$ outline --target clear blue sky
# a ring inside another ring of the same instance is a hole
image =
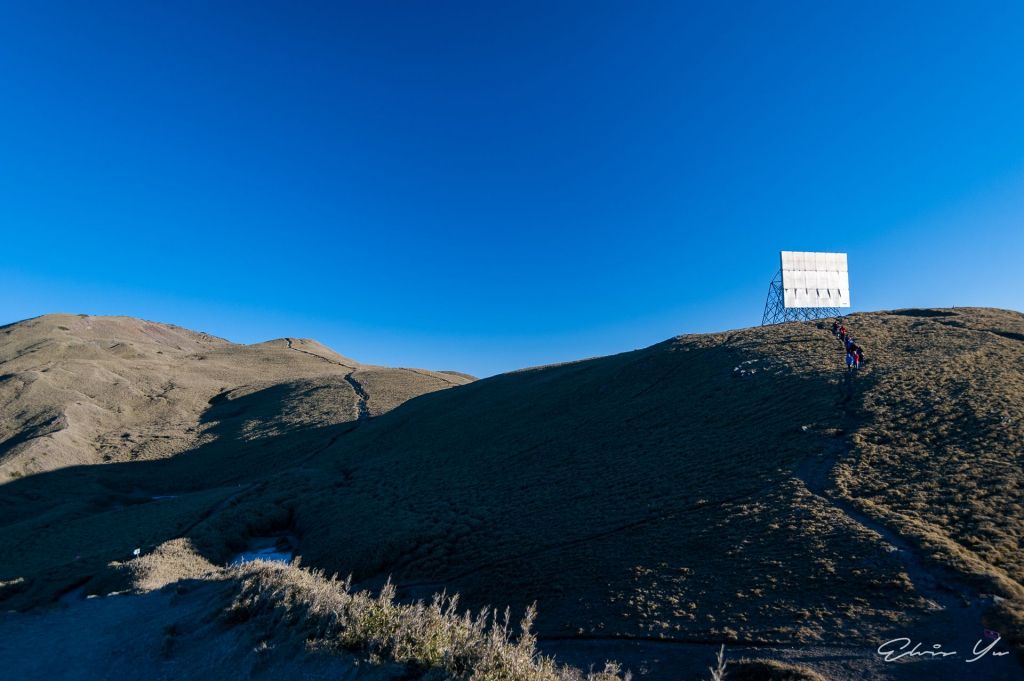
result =
[[[463,370],[479,374],[642,347],[676,334],[755,325],[781,249],[849,251],[854,309],[965,305],[1024,308],[1024,3],[849,3],[518,2],[206,3],[7,2],[0,16],[0,324],[51,311],[125,314],[181,324],[247,343],[282,336],[312,336],[364,362]]]

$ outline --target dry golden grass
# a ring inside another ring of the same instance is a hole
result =
[[[189,539],[179,538],[164,543],[153,551],[138,558],[112,563],[111,567],[124,573],[132,590],[151,591],[183,579],[203,579],[215,574],[219,568],[208,561],[194,550]]]
[[[854,451],[836,470],[836,483],[843,494],[866,512],[918,541],[934,560],[980,578],[987,588],[1008,598],[1024,598],[1024,369],[1024,318],[1019,313],[963,308],[954,310],[915,310],[851,317],[849,323],[873,346],[871,382],[860,406],[865,418],[852,437]]]
[[[355,421],[345,361],[321,346],[267,347],[267,360],[252,369],[268,380],[236,385],[196,415],[204,437],[169,459],[71,468],[28,475],[0,486],[0,577],[5,607],[25,608],[45,602],[67,587],[101,576],[136,546],[153,547],[183,536],[209,564],[224,564],[251,536],[287,529],[297,536],[304,565],[355,576],[358,587],[379,589],[390,575],[405,605],[444,589],[461,593],[466,607],[505,602],[520,611],[538,602],[538,637],[640,637],[690,641],[869,644],[933,618],[932,594],[909,574],[907,561],[886,539],[836,504],[841,501],[898,533],[931,563],[1004,598],[988,616],[1008,638],[1022,632],[1022,486],[1024,320],[1019,313],[960,308],[853,315],[848,322],[867,352],[868,365],[847,384],[841,355],[825,324],[795,324],[679,338],[622,355],[517,372],[413,398],[384,414],[413,380],[438,389],[457,374],[386,375],[362,366],[355,374],[371,390],[370,420]],[[298,355],[310,373],[266,376],[264,368]],[[153,502],[147,495],[166,494],[176,498]]]
[[[18,483],[0,487],[0,523],[5,540],[0,546],[0,582],[13,582],[0,593],[14,598],[6,607],[20,607],[50,600],[63,590],[102,574],[109,562],[127,559],[135,547],[152,548],[181,535],[261,478],[292,467],[357,425],[361,410],[376,416],[414,396],[471,380],[419,370],[363,366],[312,341],[291,338],[244,346],[169,325],[128,318],[79,315],[48,315],[0,328],[0,480]],[[225,550],[243,542],[246,526],[219,539]],[[255,510],[249,520],[279,523],[275,508]],[[365,388],[357,379],[366,374]]]
[[[254,409],[247,420],[263,435],[313,424],[321,426],[355,420],[359,413],[356,385],[362,373],[371,385],[366,395],[372,415],[381,414],[413,396],[467,382],[468,378],[418,370],[364,366],[308,339],[281,339],[253,345],[240,345],[175,326],[124,317],[98,317],[86,315],[48,315],[0,328],[0,481],[70,465],[163,459],[199,447],[213,440],[209,410],[213,400],[229,400],[286,383],[302,387],[290,404],[265,401],[271,409]]]
[[[508,602],[519,608],[536,599],[541,606],[540,632],[545,635],[631,635],[721,641],[807,641],[868,639],[879,630],[903,625],[927,607],[877,536],[852,522],[806,490],[792,472],[800,462],[826,448],[846,424],[835,379],[842,374],[835,340],[814,326],[798,325],[717,335],[684,337],[633,353],[496,377],[444,394],[422,397],[344,438],[308,464],[308,476],[294,475],[288,507],[304,543],[303,556],[312,564],[351,572],[364,581],[390,573],[409,596],[443,585],[458,589],[471,603]],[[325,495],[323,480],[337,486]]]
[[[301,640],[305,646],[362,652],[378,662],[394,662],[416,669],[443,673],[444,677],[480,681],[618,681],[630,678],[611,662],[601,672],[584,673],[538,653],[532,627],[536,611],[529,607],[517,627],[513,626],[508,609],[501,614],[484,608],[475,615],[459,611],[458,596],[435,595],[429,602],[395,603],[395,589],[389,582],[375,595],[365,591],[353,591],[348,581],[326,578],[324,574],[277,563],[253,562],[229,571],[229,576],[240,581],[240,590],[226,614],[227,621],[235,623],[261,619],[266,637],[279,642],[284,639]]]

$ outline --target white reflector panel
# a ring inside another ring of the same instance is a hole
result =
[[[781,251],[781,259],[785,308],[828,307],[850,308],[850,297],[847,258],[847,253],[826,253]]]

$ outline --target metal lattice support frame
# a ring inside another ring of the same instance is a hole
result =
[[[765,307],[761,325],[770,325],[793,321],[809,321],[827,318],[837,318],[842,316],[841,308],[831,307],[799,308],[786,308],[782,283],[782,273],[780,269],[770,283]]]

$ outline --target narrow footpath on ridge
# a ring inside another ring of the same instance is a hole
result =
[[[356,411],[357,421],[362,421],[371,418],[368,405],[369,396],[364,387],[354,376],[357,367],[296,347],[292,338],[285,338],[288,349],[308,355],[329,363],[344,367],[350,370],[343,378],[353,389],[357,397],[356,406]]]

